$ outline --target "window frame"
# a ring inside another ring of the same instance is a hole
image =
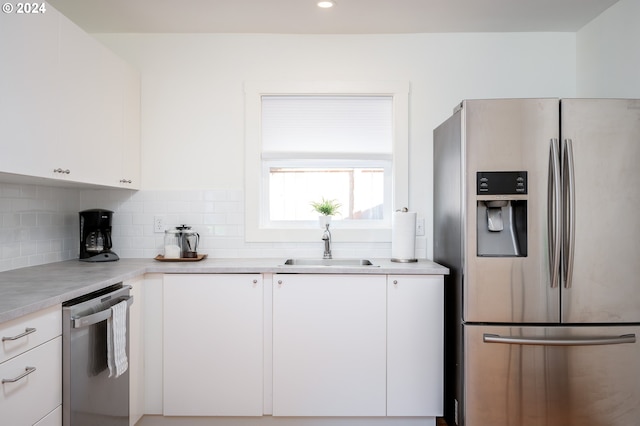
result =
[[[391,212],[408,205],[408,129],[409,121],[408,100],[410,87],[408,82],[255,82],[245,82],[244,88],[245,92],[245,240],[249,242],[317,242],[319,233],[319,224],[303,222],[297,227],[279,227],[273,223],[268,226],[264,222],[264,212],[269,206],[263,186],[263,171],[261,133],[261,96],[276,95],[369,95],[391,96],[393,100],[393,142]],[[350,228],[341,226],[334,239],[341,242],[391,242],[391,221],[386,227],[358,227]]]

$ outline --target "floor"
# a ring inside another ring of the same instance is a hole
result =
[[[304,418],[304,422],[300,422],[301,418],[274,418],[270,416],[247,418],[249,417],[174,417],[170,416],[166,417],[157,415],[145,415],[135,426],[245,426],[249,425],[260,426],[300,426],[301,423],[307,426],[343,426],[347,425],[354,426],[369,426],[376,425],[380,426],[415,425],[424,425],[425,422],[420,418],[404,418],[400,421],[387,418],[314,418]],[[436,418],[436,426],[448,426],[443,418]]]

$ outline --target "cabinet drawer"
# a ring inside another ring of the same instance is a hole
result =
[[[10,419],[13,425],[32,425],[44,417],[62,403],[62,348],[62,337],[58,337],[35,348],[0,365],[0,413],[2,413],[3,420]],[[31,373],[13,382],[6,382],[6,380],[16,379],[32,368],[36,368]]]
[[[62,325],[61,305],[56,305],[49,308],[0,324],[0,363],[1,363],[56,337],[61,335]]]
[[[45,417],[35,424],[34,426],[62,426],[62,407],[58,406],[54,411],[50,413]]]

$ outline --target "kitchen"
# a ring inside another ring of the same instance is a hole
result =
[[[416,254],[420,259],[433,258],[432,197],[425,188],[432,188],[432,131],[461,99],[504,97],[640,97],[637,50],[638,30],[633,18],[638,16],[638,1],[620,1],[580,29],[569,32],[458,33],[369,35],[206,34],[98,34],[94,35],[142,73],[142,190],[63,188],[14,182],[0,184],[3,216],[1,271],[77,257],[77,211],[100,206],[114,211],[114,249],[122,258],[151,258],[158,254],[163,236],[152,232],[153,215],[166,215],[168,224],[191,223],[202,233],[201,250],[212,258],[315,257],[322,251],[321,241],[292,244],[245,242],[243,220],[246,208],[244,193],[244,113],[243,82],[250,80],[395,80],[411,82],[408,205],[426,220],[426,236],[418,239]],[[334,246],[335,257],[390,257],[390,242],[343,242],[337,237]]]

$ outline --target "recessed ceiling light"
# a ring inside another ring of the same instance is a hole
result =
[[[318,1],[317,3],[318,7],[323,8],[330,8],[334,6],[336,2],[332,1]]]

